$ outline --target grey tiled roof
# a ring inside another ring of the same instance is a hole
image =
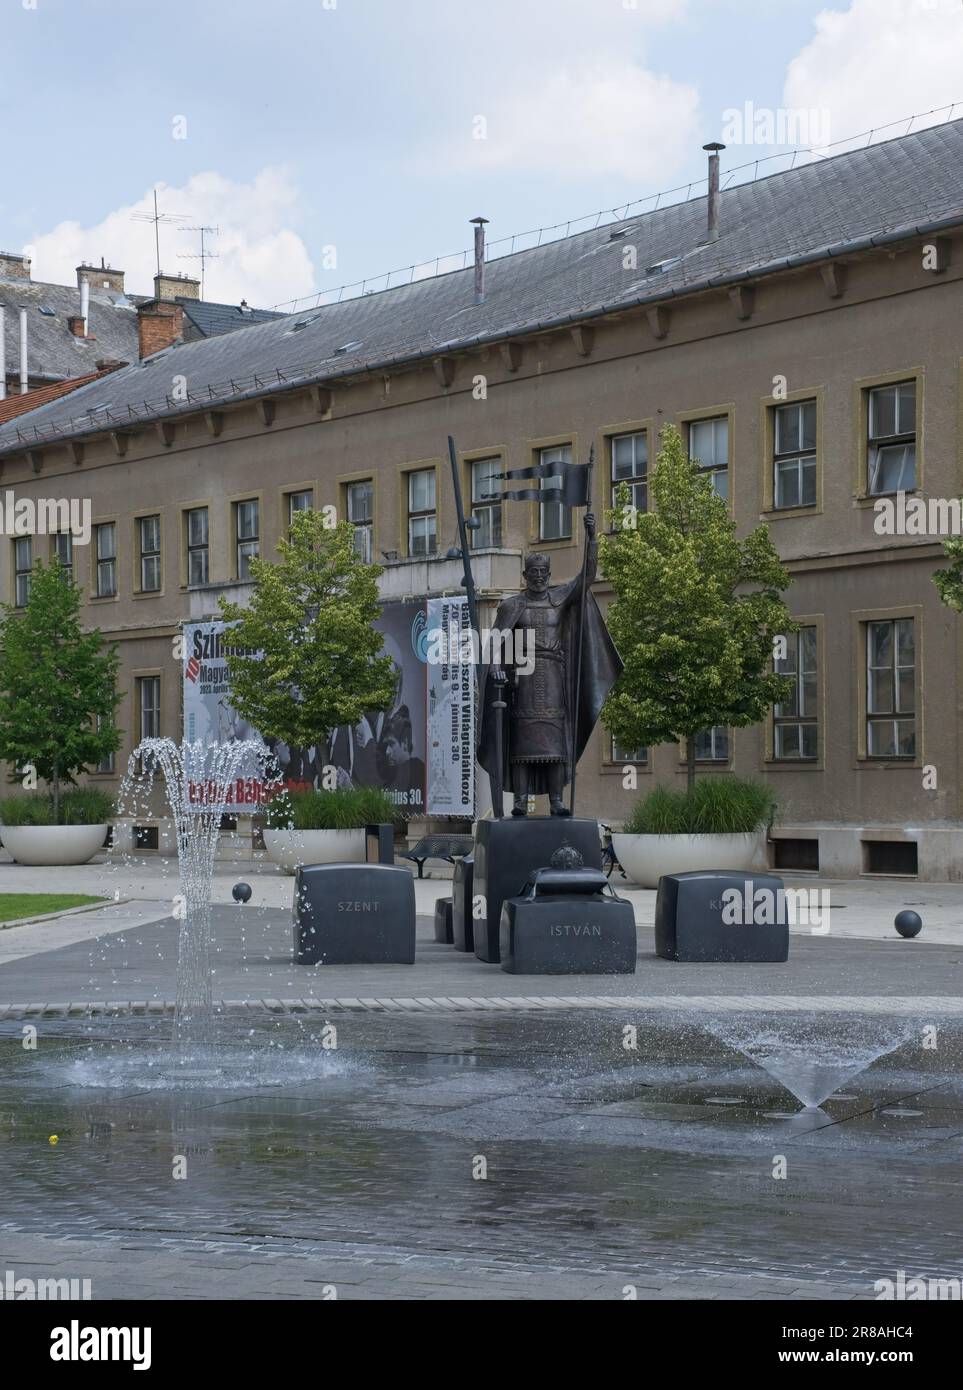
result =
[[[16,375],[19,370],[19,309],[28,307],[28,366],[31,377],[50,381],[81,376],[95,371],[97,360],[106,359],[135,362],[138,356],[138,331],[135,302],[116,292],[91,286],[87,330],[94,337],[86,340],[75,337],[68,327],[67,318],[80,314],[80,294],[78,288],[25,280],[0,278],[0,302],[6,310],[5,340],[7,375]],[[53,310],[53,316],[42,313],[41,308]]]
[[[214,337],[240,329],[275,320],[285,316],[275,311],[254,309],[235,305],[179,298],[178,302],[184,310],[184,341],[195,341],[202,338]]]
[[[39,442],[66,434],[90,432],[159,413],[172,416],[211,401],[286,389],[294,383],[331,380],[366,368],[383,367],[584,318],[606,310],[672,298],[712,284],[729,284],[809,261],[963,223],[963,119],[722,190],[719,240],[706,242],[706,198],[684,202],[488,262],[484,304],[474,305],[471,268],[309,311],[235,333],[177,346],[0,427],[0,453],[21,447],[27,433]],[[167,399],[175,373],[186,377],[192,397],[182,405]],[[626,245],[637,248],[637,269],[623,269]]]

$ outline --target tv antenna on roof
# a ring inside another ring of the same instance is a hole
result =
[[[159,248],[159,223],[173,223],[187,221],[187,215],[172,214],[159,212],[158,207],[157,191],[155,188],[153,195],[154,213],[135,213],[131,215],[131,220],[135,220],[153,223],[155,230],[156,266],[158,277],[161,273],[161,268]]]
[[[200,253],[178,253],[178,258],[185,259],[200,259],[200,299],[204,300],[205,266],[207,259],[218,258],[219,253],[206,249],[205,234],[219,235],[219,227],[213,226],[198,225],[194,226],[180,227],[176,230],[187,232],[194,231],[200,233]]]

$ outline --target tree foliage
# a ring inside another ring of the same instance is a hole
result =
[[[265,737],[276,738],[294,747],[311,747],[338,725],[356,724],[367,711],[387,708],[395,693],[395,680],[392,660],[382,655],[383,637],[374,625],[380,614],[377,583],[382,567],[365,563],[355,551],[352,528],[346,523],[327,527],[321,512],[305,511],[294,515],[288,538],[279,542],[277,562],[258,559],[250,563],[254,587],[248,608],[220,600],[223,619],[233,624],[227,654],[232,706]]]
[[[4,604],[0,640],[0,758],[10,763],[10,781],[22,780],[24,768],[34,767],[39,777],[50,783],[55,821],[60,821],[60,787],[119,749],[120,734],[113,722],[121,696],[117,689],[118,656],[114,644],[107,645],[99,630],[84,632],[79,619],[81,591],[56,560],[47,567],[39,560],[32,573],[29,599],[23,611]]]
[[[934,575],[934,581],[943,604],[958,612],[963,612],[963,537],[956,536],[946,540],[943,547],[946,556],[950,563],[947,569],[936,571]]]
[[[642,514],[626,513],[627,493],[619,498],[614,517],[617,530],[600,542],[604,572],[617,594],[608,611],[608,624],[626,666],[602,713],[605,723],[623,746],[643,747],[677,739],[686,743],[691,782],[694,772],[694,735],[715,725],[746,726],[763,719],[773,703],[791,696],[791,678],[773,673],[774,637],[797,630],[781,597],[790,582],[763,524],[739,541],[726,502],[717,495],[709,475],[688,459],[678,430],[667,425],[649,488],[654,508]]]

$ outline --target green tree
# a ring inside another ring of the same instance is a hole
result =
[[[223,619],[233,624],[227,658],[233,708],[265,736],[277,738],[296,748],[315,744],[338,725],[355,725],[367,711],[387,708],[395,693],[395,677],[392,659],[382,655],[383,637],[373,625],[379,616],[377,580],[382,567],[365,563],[355,551],[352,528],[346,523],[327,527],[321,513],[309,509],[293,516],[288,539],[279,542],[277,563],[258,559],[250,563],[254,587],[248,607],[220,600]]]
[[[791,678],[773,673],[774,638],[797,629],[780,595],[791,583],[763,524],[739,541],[726,502],[717,495],[709,475],[688,459],[678,430],[667,425],[649,487],[654,509],[640,515],[627,508],[628,494],[619,495],[614,515],[616,531],[601,541],[601,564],[617,595],[608,611],[608,624],[626,666],[604,708],[603,721],[621,744],[638,747],[673,741],[685,742],[688,786],[695,782],[695,735],[715,725],[746,726],[763,719],[772,703],[791,697]]]
[[[934,581],[942,601],[945,605],[958,612],[963,612],[963,537],[957,536],[946,540],[943,546],[944,552],[950,563],[947,569],[935,571]]]
[[[81,591],[56,560],[46,567],[39,560],[32,573],[29,599],[23,611],[4,604],[0,637],[0,759],[11,763],[10,781],[22,780],[23,770],[31,764],[51,788],[54,823],[60,823],[61,785],[118,750],[121,736],[113,721],[121,697],[117,689],[118,654],[115,646],[106,644],[100,630],[84,632],[79,621]]]

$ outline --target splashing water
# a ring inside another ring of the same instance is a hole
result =
[[[193,1066],[199,1057],[210,1056],[214,1040],[211,955],[211,885],[224,810],[238,803],[245,788],[257,798],[254,783],[260,783],[259,795],[280,785],[276,761],[262,742],[248,739],[217,745],[184,741],[179,744],[168,738],[147,738],[132,752],[117,804],[121,815],[152,804],[159,773],[175,827],[181,894],[174,916],[179,918],[176,998],[173,1032],[175,1059],[179,1066]]]
[[[816,1108],[881,1057],[899,1047],[913,1035],[909,1023],[892,1018],[848,1017],[821,1015],[775,1017],[737,1014],[716,1019],[706,1027],[716,1036],[760,1066],[808,1108]]]

